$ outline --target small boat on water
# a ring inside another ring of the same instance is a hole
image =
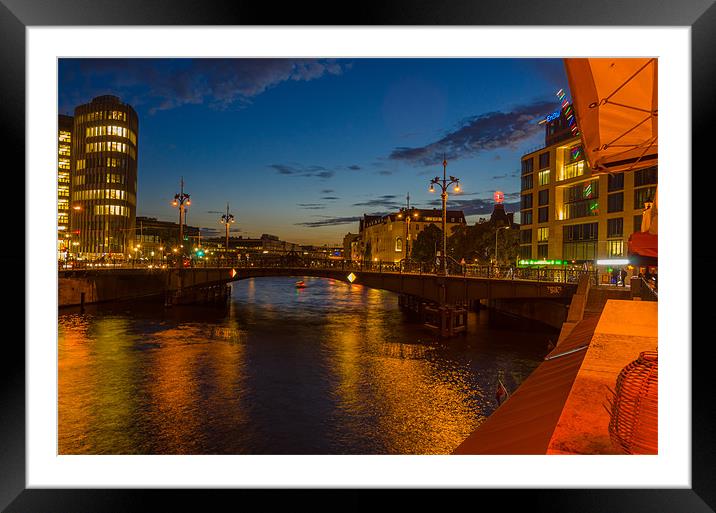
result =
[[[302,280],[295,283],[296,288],[306,288],[306,285],[304,281]]]

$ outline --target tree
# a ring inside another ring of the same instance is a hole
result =
[[[443,234],[442,230],[433,224],[428,224],[418,235],[415,241],[412,245],[411,254],[412,259],[423,262],[434,262],[436,258],[436,251],[442,249],[442,240]]]
[[[365,246],[364,251],[363,258],[364,256],[364,261],[369,262],[372,260],[372,248],[371,243],[372,242],[368,241]]]

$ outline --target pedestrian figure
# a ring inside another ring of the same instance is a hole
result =
[[[621,269],[620,271],[620,275],[621,283],[622,287],[625,287],[625,280],[627,275],[627,271],[625,269]]]
[[[611,280],[612,282],[615,286],[618,285],[619,274],[619,270],[618,269],[614,269],[611,274]]]

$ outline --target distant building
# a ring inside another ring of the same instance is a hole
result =
[[[356,245],[356,244],[360,239],[360,234],[353,234],[349,232],[344,236],[343,241],[343,252],[342,254],[344,259],[350,261],[355,260],[353,253],[353,249]]]
[[[72,246],[72,239],[70,229],[70,214],[72,150],[73,117],[64,115],[58,115],[58,162],[57,185],[57,245],[58,259],[62,259],[74,252]]]
[[[431,224],[442,229],[442,209],[422,209],[412,208],[381,216],[366,215],[359,221],[360,251],[360,260],[365,260],[389,262],[397,262],[409,256],[413,243],[417,238],[418,234]],[[466,225],[465,217],[463,211],[447,210],[446,223],[448,237],[455,227]]]
[[[136,252],[139,256],[150,257],[153,251],[155,256],[172,253],[174,248],[178,248],[180,244],[179,238],[180,234],[179,224],[175,222],[161,221],[151,217],[141,217],[136,217],[136,232],[134,236],[135,247],[140,248]],[[185,239],[183,244],[190,249],[198,240],[200,232],[199,228],[191,226],[183,225],[183,232]]]
[[[343,246],[335,245],[325,245],[321,246],[309,245],[303,245],[300,247],[303,259],[304,258],[320,260],[333,259],[343,259],[344,251]]]
[[[629,236],[640,229],[644,205],[654,199],[657,183],[657,167],[619,173],[593,176],[584,155],[581,137],[573,135],[568,122],[567,105],[557,114],[550,115],[552,119],[545,123],[545,147],[524,155],[521,160],[521,205],[520,260],[542,260],[593,265],[596,259],[625,258]]]
[[[76,107],[74,114],[72,149],[71,196],[72,209],[70,219],[72,235],[78,243],[77,250],[81,257],[94,258],[106,255],[116,258],[125,258],[132,252],[135,234],[136,201],[137,187],[138,116],[131,106],[121,102],[117,96],[106,95],[94,98],[90,103]]]

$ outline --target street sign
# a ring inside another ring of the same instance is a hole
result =
[[[237,271],[236,270],[232,268],[230,274],[231,278],[233,278],[237,275]]]

